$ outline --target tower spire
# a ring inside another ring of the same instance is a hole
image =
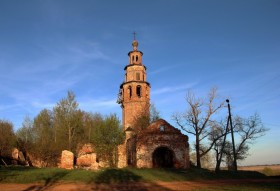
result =
[[[138,43],[138,41],[136,39],[136,33],[134,30],[133,35],[134,39],[132,43],[133,49],[135,51],[137,51]]]

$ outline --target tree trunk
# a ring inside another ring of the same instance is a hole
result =
[[[217,173],[220,171],[220,167],[221,161],[220,159],[217,159],[215,170],[216,174]]]
[[[224,138],[222,143],[220,151],[220,155],[219,156],[219,152],[217,149],[217,154],[216,158],[217,162],[216,165],[215,172],[219,172],[220,171],[220,167],[222,159],[222,156],[223,154],[226,141],[226,137],[228,132],[228,127],[230,118],[228,116],[226,127]]]
[[[201,168],[200,152],[200,146],[199,137],[197,133],[196,136],[196,155],[197,167],[200,168]]]
[[[89,131],[88,140],[89,143],[91,141],[90,137],[91,133],[91,127],[89,127]]]
[[[69,126],[68,127],[68,150],[71,151],[71,130]]]
[[[55,125],[54,139],[55,143],[57,142],[57,129]]]

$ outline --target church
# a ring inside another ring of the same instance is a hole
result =
[[[163,119],[159,119],[153,122],[146,127],[140,130],[135,128],[135,119],[141,116],[145,110],[149,116],[150,98],[150,85],[147,79],[146,67],[142,62],[143,52],[138,50],[138,41],[134,38],[132,45],[132,50],[128,53],[129,63],[124,67],[125,73],[124,81],[120,86],[118,101],[122,109],[122,120],[123,130],[125,133],[125,140],[123,144],[118,147],[118,167],[121,168],[129,166],[139,168],[189,168],[190,164],[188,136],[184,135],[177,129],[164,120]]]

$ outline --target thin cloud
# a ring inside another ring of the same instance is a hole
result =
[[[90,110],[96,109],[109,108],[113,108],[118,107],[118,103],[117,105],[115,97],[114,99],[107,99],[101,98],[99,99],[90,99],[84,100],[79,102],[79,105],[81,109]]]
[[[41,109],[45,109],[43,108],[49,109],[53,108],[55,105],[55,103],[46,103],[48,102],[45,103],[37,101],[33,102],[31,102],[31,105],[36,108]]]
[[[81,61],[86,59],[95,60],[110,60],[110,59],[101,49],[98,43],[94,42],[87,42],[81,43],[81,41],[78,45],[76,44],[70,45],[72,46],[67,46],[67,49],[71,54],[72,59],[71,60]]]
[[[164,93],[172,92],[174,93],[180,91],[186,90],[196,85],[198,83],[196,82],[192,82],[194,83],[183,84],[185,85],[174,86],[170,86],[164,87],[151,91],[152,96],[153,95],[156,95]]]
[[[19,104],[7,104],[3,105],[0,105],[0,111],[5,111],[14,109],[19,107],[21,105]]]
[[[157,69],[153,71],[149,72],[149,76],[150,74],[151,76],[157,74],[167,71],[171,71],[170,70],[179,66],[181,65],[179,64],[175,65],[172,65],[164,67],[160,67]]]
[[[37,48],[40,49],[41,57],[34,59],[29,58],[21,60],[19,63],[12,59],[2,57],[1,62],[6,64],[1,66],[0,69],[11,68],[9,72],[5,72],[0,76],[0,80],[6,82],[1,84],[0,85],[0,91],[5,97],[9,97],[17,103],[33,103],[29,100],[35,100],[35,106],[39,106],[38,101],[45,100],[49,101],[51,96],[59,92],[71,89],[89,75],[87,69],[83,74],[78,71],[85,68],[85,63],[94,61],[95,60],[106,60],[110,59],[103,53],[98,44],[93,42],[84,43],[78,42],[80,43],[62,44],[56,46],[40,44]],[[98,72],[100,72],[101,67],[97,64],[91,65],[91,70],[90,74],[93,75]],[[94,70],[92,67],[98,67],[99,70]],[[10,68],[9,66],[16,66]]]

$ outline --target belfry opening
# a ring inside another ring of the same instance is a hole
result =
[[[153,163],[153,168],[170,168],[174,167],[174,156],[173,151],[166,147],[160,147],[156,149],[155,150],[152,155]]]

